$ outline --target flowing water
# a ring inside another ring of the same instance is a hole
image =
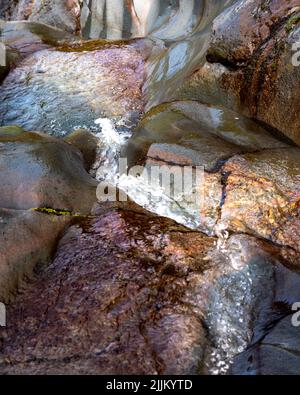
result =
[[[180,0],[179,5],[176,1],[177,8],[168,7],[164,8],[164,12],[159,18],[152,32],[147,35],[154,43],[152,52],[147,62],[147,77],[144,86],[144,92],[147,110],[163,102],[169,102],[176,99],[176,89],[184,79],[188,75],[205,60],[212,20],[226,7],[230,5],[233,1],[208,1]],[[212,374],[226,374],[236,354],[242,352],[246,347],[250,339],[249,315],[243,306],[253,304],[255,284],[263,278],[262,268],[250,268],[242,259],[240,250],[233,259],[224,266],[224,261],[220,261],[221,273],[220,278],[216,283],[212,293],[213,297],[207,313],[207,324],[215,345],[210,351],[206,361],[207,371]],[[149,185],[147,177],[143,173],[140,177],[124,174],[120,175],[118,169],[118,161],[122,151],[133,133],[134,125],[128,124],[128,120],[116,120],[105,118],[95,119],[95,126],[99,140],[99,159],[95,164],[92,170],[98,180],[116,186],[134,201],[145,208],[162,216],[168,217],[188,227],[204,231],[199,218],[198,206],[187,203],[180,203],[166,192],[163,187],[154,188]],[[222,254],[226,248],[227,229],[220,229],[217,247]],[[191,194],[196,192],[192,189]]]
[[[205,61],[205,55],[209,42],[212,20],[234,1],[232,0],[209,0],[180,0],[167,2],[161,0],[162,4],[169,3],[160,8],[161,13],[148,36],[154,43],[152,51],[147,62],[147,77],[143,88],[146,101],[146,111],[163,102],[168,102],[176,99],[176,90],[184,79]],[[177,200],[165,194],[163,187],[155,191],[149,185],[147,177],[135,177],[123,175],[119,178],[118,169],[118,160],[122,149],[131,135],[130,126],[124,126],[128,121],[120,119],[116,122],[110,119],[94,120],[100,127],[97,135],[102,143],[106,143],[105,156],[102,147],[100,156],[105,157],[105,162],[98,160],[93,169],[93,173],[97,173],[97,180],[119,185],[120,189],[124,190],[130,198],[149,210],[163,216],[169,217],[182,224],[195,229],[199,229],[201,225],[198,214],[199,207],[188,204],[179,205]],[[192,187],[191,193],[197,193]]]
[[[100,0],[84,1],[81,16],[81,23],[85,37],[96,39],[100,38],[117,39],[140,37],[147,37],[151,48],[146,60],[146,76],[143,89],[146,111],[162,103],[175,101],[177,89],[184,79],[204,63],[213,19],[234,2],[231,0],[152,0],[132,1],[136,9],[130,13],[124,6],[124,0],[110,0],[104,14],[104,1]],[[22,88],[27,92],[27,84],[32,77],[37,84],[34,95],[35,100],[38,91],[44,97],[45,90],[43,74],[50,71],[56,89],[63,90],[62,103],[57,104],[55,91],[51,103],[45,103],[44,112],[36,111],[41,113],[47,130],[48,126],[46,115],[52,108],[66,109],[62,117],[64,125],[55,124],[52,129],[57,131],[61,125],[60,135],[64,135],[70,125],[68,110],[73,102],[75,117],[71,126],[86,127],[95,133],[99,140],[99,152],[91,172],[97,180],[117,187],[134,201],[148,210],[161,216],[168,217],[190,228],[203,231],[212,236],[210,228],[203,225],[203,221],[199,216],[199,205],[181,198],[180,191],[176,197],[167,192],[163,186],[154,188],[148,182],[145,168],[140,177],[120,173],[119,162],[121,155],[134,133],[137,120],[126,116],[109,117],[98,115],[83,106],[84,100],[79,102],[73,88],[88,95],[89,101],[99,101],[107,112],[114,106],[115,93],[106,88],[114,84],[120,86],[122,81],[115,81],[115,76],[120,74],[117,67],[114,74],[110,72],[106,73],[109,60],[102,55],[103,69],[100,57],[96,63],[98,68],[94,68],[94,56],[90,52],[91,64],[87,61],[84,72],[76,70],[76,59],[82,55],[71,52],[68,56],[74,65],[74,75],[82,74],[81,80],[76,80],[70,73],[69,65],[58,73],[56,67],[57,59],[65,58],[65,54],[51,50],[44,51],[45,61],[40,64],[34,75],[21,75],[23,83]],[[220,257],[216,257],[214,270],[218,270],[219,276],[211,290],[212,298],[209,306],[205,306],[207,313],[207,326],[211,335],[214,345],[207,357],[206,368],[210,374],[223,374],[227,372],[235,355],[245,349],[250,339],[249,314],[244,308],[254,302],[256,284],[269,276],[265,276],[265,267],[251,266],[243,259],[239,242],[235,246],[235,255],[230,257],[226,246],[228,233],[222,227],[216,232],[219,240],[216,244],[216,250],[220,252]],[[216,128],[221,121],[219,113],[212,110],[210,119]],[[197,183],[191,182],[188,194],[193,197],[198,194]],[[26,103],[26,121],[31,126],[33,121],[27,113],[27,109],[32,102],[30,94]],[[127,59],[132,60],[132,53],[129,48],[123,67],[129,69]],[[139,57],[131,71],[135,75],[140,63]],[[20,106],[24,101],[24,93],[21,89],[20,96]],[[7,90],[13,98],[16,102],[16,94]],[[88,124],[79,124],[82,120],[88,119]],[[49,67],[49,59],[53,60],[53,67]],[[97,91],[96,100],[93,95],[93,89]],[[234,130],[230,136],[235,141]],[[212,274],[208,271],[206,275],[208,279]],[[126,105],[121,105],[120,114]],[[119,57],[117,46],[115,57]],[[51,89],[46,94],[51,97]],[[31,62],[28,67],[32,73]],[[64,92],[70,87],[70,93]],[[15,114],[11,114],[13,123]],[[90,89],[86,89],[88,81]]]

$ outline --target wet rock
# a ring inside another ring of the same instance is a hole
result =
[[[221,171],[227,176],[224,206],[222,205],[220,226],[231,231],[249,233],[271,240],[282,245],[286,245],[299,251],[298,235],[299,231],[299,177],[300,171],[299,154],[299,148],[286,148],[288,149],[268,150],[263,152],[234,157],[227,162]]]
[[[94,163],[95,162],[100,143],[99,139],[92,133],[84,129],[80,129],[75,131],[65,138],[65,141],[71,144],[77,148],[82,153],[85,165],[86,170],[89,171]],[[0,132],[1,134],[1,127]]]
[[[298,59],[296,46],[300,39],[299,20],[300,4],[299,0],[284,2],[273,0],[266,3],[261,2],[240,0],[231,7],[223,12],[214,22],[212,39],[207,58],[209,62],[200,71],[195,73],[182,89],[182,97],[201,100],[203,96],[202,92],[208,91],[214,103],[222,104],[264,122],[285,135],[296,143],[300,145],[299,128],[299,89],[295,89],[299,84],[300,74],[300,68],[293,64]]]
[[[0,127],[0,137],[15,136],[21,135],[22,134],[26,132],[26,131],[18,126],[7,126],[5,127]]]
[[[228,368],[233,364],[233,370],[240,374],[253,374],[253,372],[241,371],[239,363],[240,359],[246,362],[249,356],[248,367],[252,361],[260,362],[259,354],[252,358],[247,350],[241,354],[241,358],[235,356],[251,346],[262,339],[278,321],[291,313],[291,305],[299,299],[300,274],[290,270],[285,266],[286,262],[281,256],[281,250],[273,245],[246,235],[233,235],[229,239],[219,243],[219,247],[211,252],[209,257],[214,263],[211,269],[206,272],[203,280],[206,287],[208,303],[207,308],[208,313],[205,317],[205,323],[209,331],[212,348],[207,353],[204,365],[206,373],[217,374],[228,373]],[[262,363],[270,371],[277,371],[277,365],[276,352]],[[290,366],[294,363],[293,370],[298,371],[297,361],[291,361]],[[283,343],[287,340],[278,333],[278,338]]]
[[[274,0],[268,1],[266,5],[262,1],[252,0],[248,1],[240,0],[222,13],[214,22],[212,39],[208,53],[210,58],[226,60],[232,64],[237,65],[247,64],[255,52],[264,44],[274,37],[277,32],[289,19],[289,17],[295,15],[299,10],[300,4],[298,0],[293,0],[286,2],[281,2]]]
[[[271,283],[275,284],[275,287],[269,287],[269,296],[263,300],[258,301],[253,319],[253,335],[246,351],[237,356],[234,361],[231,371],[232,374],[254,375],[278,375],[299,374],[299,330],[298,321],[293,321],[293,315],[295,311],[293,308],[294,303],[298,303],[300,296],[300,277],[299,272],[294,272],[282,266],[276,266],[273,275]]]
[[[85,37],[96,38],[118,39],[126,37],[142,37],[153,36],[157,38],[164,39],[175,40],[189,33],[194,31],[201,17],[202,8],[198,2],[179,2],[175,0],[144,0],[143,2],[135,0],[130,1],[116,0],[93,0],[83,3],[80,20],[82,32]]]
[[[44,264],[48,262],[53,253],[60,234],[70,221],[70,217],[64,216],[56,216],[43,214],[31,211],[14,210],[0,209],[0,297],[0,301],[6,303],[11,301],[16,292],[26,278],[30,277],[36,264]]]
[[[52,27],[42,23],[26,21],[10,21],[1,23],[1,41],[7,45],[8,49],[18,51],[23,57],[39,50],[47,48],[52,45],[58,45],[64,43],[65,41],[72,42],[78,42],[77,38],[57,28]]]
[[[237,357],[231,373],[239,375],[299,375],[300,371],[299,348],[299,328],[292,326],[291,317],[286,317],[280,321],[270,333],[260,344],[255,346]]]
[[[156,107],[148,112],[141,121],[138,129],[130,140],[124,153],[129,159],[129,164],[140,164],[148,157],[162,161],[184,165],[204,166],[205,170],[211,171],[219,165],[225,159],[232,156],[236,153],[256,151],[264,149],[287,147],[285,143],[276,139],[260,126],[251,120],[239,115],[232,111],[219,107],[208,106],[192,101],[180,101]]]
[[[67,40],[70,42],[76,41],[75,38],[61,30],[42,24],[33,22],[21,21],[17,22],[3,22],[0,24],[1,30],[1,42],[5,45],[6,59],[6,66],[0,66],[0,82],[6,77],[9,72],[11,67],[16,65],[27,56],[37,51],[48,48],[52,45],[58,45]]]
[[[29,56],[10,73],[0,88],[0,92],[2,99],[0,106],[1,125],[17,124],[28,130],[40,130],[48,133],[59,134],[66,134],[79,127],[90,128],[95,128],[94,121],[100,117],[134,117],[143,110],[142,87],[144,79],[144,62],[147,51],[147,45],[145,41],[138,41],[132,44],[112,45],[101,42],[90,42],[39,51]]]
[[[105,374],[168,374],[227,373],[235,355],[243,351],[251,341],[254,330],[253,322],[259,316],[261,322],[269,322],[265,312],[274,299],[280,302],[284,300],[293,301],[296,296],[286,292],[289,288],[299,291],[299,285],[280,262],[280,248],[244,235],[234,236],[216,245],[214,239],[176,224],[172,221],[152,215],[131,203],[112,203],[97,206],[93,212],[93,216],[71,227],[60,242],[53,262],[48,266],[40,267],[15,300],[7,307],[8,317],[7,328],[1,330],[0,367],[1,374],[39,374],[48,373]]]
[[[68,0],[64,1],[58,0],[20,0],[13,10],[11,18],[15,20],[26,20],[44,23],[54,27],[57,27],[69,33],[77,33],[80,29],[80,25],[79,21],[80,15],[80,1],[76,0]]]
[[[240,114],[244,113],[248,118],[250,115],[249,111],[242,106],[240,99],[240,93],[242,89],[243,81],[243,76],[242,71],[231,71],[225,66],[219,63],[211,63],[206,61],[203,66],[196,71],[178,88],[176,96],[181,100],[195,100],[200,102],[218,106],[222,105],[228,109],[232,109]]]
[[[39,133],[26,132],[19,135],[13,135],[0,137],[0,182],[1,186],[0,201],[0,207],[12,209],[49,208],[64,210],[76,213],[85,214],[89,213],[96,198],[96,183],[85,170],[81,153],[74,147],[58,139]]]
[[[138,128],[123,151],[121,156],[127,158],[129,166],[138,165],[145,165],[145,171],[135,184],[132,178],[123,179],[122,187],[126,187],[126,193],[136,202],[161,215],[169,217],[188,226],[199,229],[210,235],[215,235],[223,201],[223,189],[225,178],[219,171],[225,162],[236,153],[259,151],[274,148],[289,147],[285,143],[275,138],[254,122],[231,111],[222,108],[206,106],[196,102],[188,101],[161,105],[147,113],[140,123]],[[187,179],[184,179],[186,167],[199,170],[199,182],[195,182],[190,189],[186,189]],[[164,173],[164,180],[169,176],[169,182],[162,183],[150,181],[151,188],[147,185],[152,171],[159,167],[159,172]],[[174,183],[170,178],[174,175]],[[177,187],[173,187],[177,180]]]
[[[9,317],[6,330],[1,330],[0,373],[61,373],[156,374],[180,374],[197,373],[207,345],[206,331],[202,324],[198,304],[199,294],[197,278],[207,267],[205,256],[215,240],[180,226],[169,220],[150,215],[133,205],[116,208],[107,208],[103,204],[94,212],[95,216],[86,220],[80,225],[71,227],[60,243],[53,263],[37,272],[35,277],[13,304],[7,308]]]

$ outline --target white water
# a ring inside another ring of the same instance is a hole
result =
[[[209,306],[204,306],[207,311],[206,322],[211,337],[215,343],[214,347],[209,351],[205,364],[209,374],[226,374],[231,366],[234,356],[245,350],[250,338],[249,323],[251,319],[247,306],[251,306],[254,302],[255,288],[260,280],[260,269],[250,265],[243,257],[243,249],[237,242],[233,249],[228,249],[228,231],[224,228],[217,228],[217,234],[218,238],[213,256],[213,268],[204,274],[204,283],[210,284],[212,275],[215,279],[209,290],[211,295]],[[115,122],[106,118],[97,120],[95,124],[100,128],[97,134],[99,141],[99,158],[94,167],[97,180],[106,182],[116,186],[123,191],[135,202],[149,211],[171,219],[190,228],[201,230],[201,223],[198,211],[188,204],[182,205],[168,195],[163,188],[152,188],[145,176],[137,177],[126,174],[119,176],[118,171],[118,160],[122,148],[126,143],[131,134],[130,129],[124,128],[123,121]]]
[[[242,259],[241,254],[237,254],[235,258],[224,257],[229,252],[226,250],[228,234],[226,229],[217,229],[218,241],[215,249],[222,255],[222,259],[215,259],[215,265],[213,269],[218,271],[218,277],[212,287],[211,292],[210,305],[205,307],[207,311],[207,325],[210,335],[215,343],[208,356],[206,362],[207,371],[211,374],[227,374],[234,356],[245,349],[249,341],[249,322],[250,318],[245,306],[253,304],[253,277],[254,273]],[[92,170],[98,181],[107,183],[115,186],[125,193],[131,199],[144,208],[161,216],[170,218],[190,228],[205,231],[202,226],[198,207],[187,202],[182,202],[171,196],[161,187],[152,188],[145,174],[139,177],[128,174],[118,174],[118,162],[122,150],[132,133],[132,125],[128,125],[122,120],[118,122],[105,118],[95,120],[99,142],[99,152],[98,159]],[[168,48],[167,52],[164,46],[158,55],[154,54],[148,62],[148,79],[144,88],[147,98],[148,108],[160,102],[172,99],[175,88],[181,82],[185,75],[193,71],[194,66],[201,64],[209,37],[209,22],[199,25],[197,36],[188,40],[175,43]],[[230,4],[231,0],[223,2],[205,2],[203,14],[209,20],[224,6]],[[179,13],[171,16],[168,29],[157,30],[155,36],[162,38],[162,33],[166,33],[169,39],[178,31],[178,22],[174,31],[170,28],[178,16],[190,21],[189,17]],[[187,34],[186,26],[182,26],[183,34]],[[190,193],[198,193],[194,190]],[[211,275],[208,271],[207,276]]]
[[[107,118],[95,119],[95,123],[101,129],[95,134],[99,139],[99,153],[98,158],[93,166],[92,173],[98,181],[107,183],[116,187],[125,193],[128,197],[141,206],[149,211],[164,217],[170,218],[181,224],[193,229],[197,229],[201,228],[201,220],[199,214],[199,208],[197,204],[192,204],[188,202],[181,196],[180,192],[174,195],[169,193],[164,188],[157,185],[153,186],[148,179],[148,170],[146,167],[140,177],[131,175],[129,170],[127,174],[119,174],[119,160],[121,150],[131,135],[130,129],[126,125],[126,121],[122,120],[117,122]],[[192,185],[188,194],[192,195],[197,193],[196,188]]]

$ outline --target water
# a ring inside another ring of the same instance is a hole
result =
[[[259,271],[252,268],[242,260],[241,247],[234,257],[228,257],[227,242],[228,234],[226,229],[217,229],[218,242],[216,246],[215,263],[214,270],[218,270],[219,274],[214,286],[210,291],[212,295],[210,306],[207,306],[207,326],[215,344],[208,354],[205,364],[207,371],[211,374],[226,374],[236,354],[242,352],[246,347],[250,339],[250,333],[249,322],[251,318],[249,312],[245,307],[254,304],[253,280]],[[175,13],[150,34],[155,44],[147,64],[147,77],[144,90],[148,109],[164,101],[171,101],[176,98],[176,89],[187,75],[203,62],[209,39],[209,35],[212,19],[225,7],[229,5],[232,1],[203,1],[198,9],[199,13],[198,17],[192,18],[188,14],[181,16],[186,22],[178,31],[178,19],[180,15]],[[123,120],[117,122],[112,119],[100,118],[95,121],[95,126],[99,128],[96,134],[99,139],[99,157],[92,170],[98,180],[116,186],[142,207],[161,216],[167,217],[190,228],[205,231],[209,234],[209,230],[203,226],[203,222],[199,214],[199,206],[180,201],[166,192],[163,187],[153,188],[146,177],[147,168],[139,178],[126,174],[119,175],[118,162],[122,150],[133,133],[133,125],[129,125]],[[188,27],[187,21],[193,21]],[[190,193],[196,193],[195,189]]]
[[[23,110],[24,122],[23,126],[29,130],[36,129],[50,131],[61,136],[76,128],[86,128],[94,132],[99,139],[97,159],[90,172],[100,182],[105,182],[117,187],[141,206],[161,216],[170,218],[190,228],[204,231],[211,236],[211,228],[205,225],[197,202],[192,203],[180,198],[180,193],[172,195],[162,186],[149,185],[146,175],[147,170],[139,177],[119,173],[119,161],[122,150],[134,132],[136,121],[131,121],[131,116],[122,116],[129,107],[137,107],[136,112],[140,113],[140,97],[134,98],[134,88],[123,103],[122,92],[142,84],[142,71],[137,71],[143,60],[129,46],[124,53],[122,70],[127,70],[131,62],[132,83],[122,89],[123,82],[119,68],[119,48],[99,51],[87,51],[66,53],[50,50],[38,54],[39,58],[34,71],[29,61],[27,75],[24,70],[17,88],[13,82],[4,91],[8,104],[4,111],[10,111],[11,123],[15,122],[17,110]],[[81,17],[81,23],[85,37],[116,39],[147,36],[152,48],[147,56],[145,81],[143,87],[146,111],[163,102],[176,100],[176,91],[183,81],[189,75],[205,61],[205,54],[208,47],[212,20],[234,0],[182,0],[176,1],[144,0],[135,11],[142,24],[138,25],[124,8],[115,10],[107,9],[105,14],[102,7],[104,1],[93,0],[89,10],[85,3]],[[214,266],[208,277],[216,270],[218,275],[213,286],[209,291],[211,295],[206,321],[214,346],[210,351],[206,361],[207,371],[212,374],[226,374],[234,356],[245,349],[251,333],[249,328],[250,314],[246,306],[251,306],[255,301],[255,284],[263,278],[264,268],[251,266],[242,258],[242,248],[239,244],[234,258],[228,248],[228,234],[226,229],[217,229],[218,240],[214,257]],[[28,108],[33,108],[39,97],[40,107],[34,111],[36,118],[28,113]],[[194,196],[200,192],[192,182],[189,195]],[[34,92],[27,91],[27,82],[36,83]],[[47,119],[47,114],[56,114],[56,119]],[[17,104],[18,109],[10,109],[11,102]],[[120,90],[117,102],[116,93],[110,87]],[[219,115],[211,113],[212,123]],[[84,105],[93,102],[95,109]],[[136,67],[132,66],[134,55]],[[111,26],[112,19],[116,25]]]
[[[143,90],[146,101],[146,110],[162,102],[174,100],[176,89],[188,74],[190,73],[204,61],[209,39],[212,20],[226,7],[234,1],[230,0],[216,0],[205,1],[193,0],[180,0],[179,3],[173,1],[167,2],[161,2],[159,17],[148,33],[148,38],[153,39],[153,48],[147,62],[147,75]],[[145,176],[137,178],[129,175],[118,176],[118,160],[121,151],[130,137],[132,132],[128,126],[125,131],[118,124],[111,119],[101,119],[95,122],[101,127],[97,135],[106,148],[99,151],[99,158],[92,171],[96,176],[97,180],[110,183],[127,193],[130,198],[145,208],[162,216],[166,216],[184,225],[194,229],[199,229],[211,234],[208,228],[203,225],[203,220],[199,215],[199,206],[184,202],[179,204],[177,199],[165,192],[164,188],[157,188],[154,193]],[[196,186],[191,191],[192,195],[197,193]],[[123,31],[122,35],[126,37],[127,33]],[[101,157],[105,157],[104,163]],[[129,36],[134,36],[130,32]]]

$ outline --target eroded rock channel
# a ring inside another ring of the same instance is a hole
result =
[[[5,46],[5,66],[0,66],[0,302],[6,305],[6,327],[0,327],[0,374],[300,374],[300,333],[293,319],[296,304],[300,302],[300,153],[296,91],[291,80],[299,84],[298,71],[282,65],[298,32],[300,3],[291,1],[283,7],[276,1],[268,1],[267,8],[259,1],[134,1],[61,1],[45,2],[28,0],[12,2],[0,1],[1,39]],[[197,200],[184,198],[174,185],[186,167],[201,170],[201,185],[191,184],[188,197],[201,197],[201,207]],[[152,167],[168,169],[173,175],[170,187],[148,185],[145,176]],[[101,181],[116,189],[116,197],[127,201],[105,202],[98,198]],[[125,159],[129,168],[139,165],[139,174],[120,174],[119,159]],[[250,22],[251,30],[240,29],[240,21]],[[280,115],[287,106],[290,114],[283,121]]]

